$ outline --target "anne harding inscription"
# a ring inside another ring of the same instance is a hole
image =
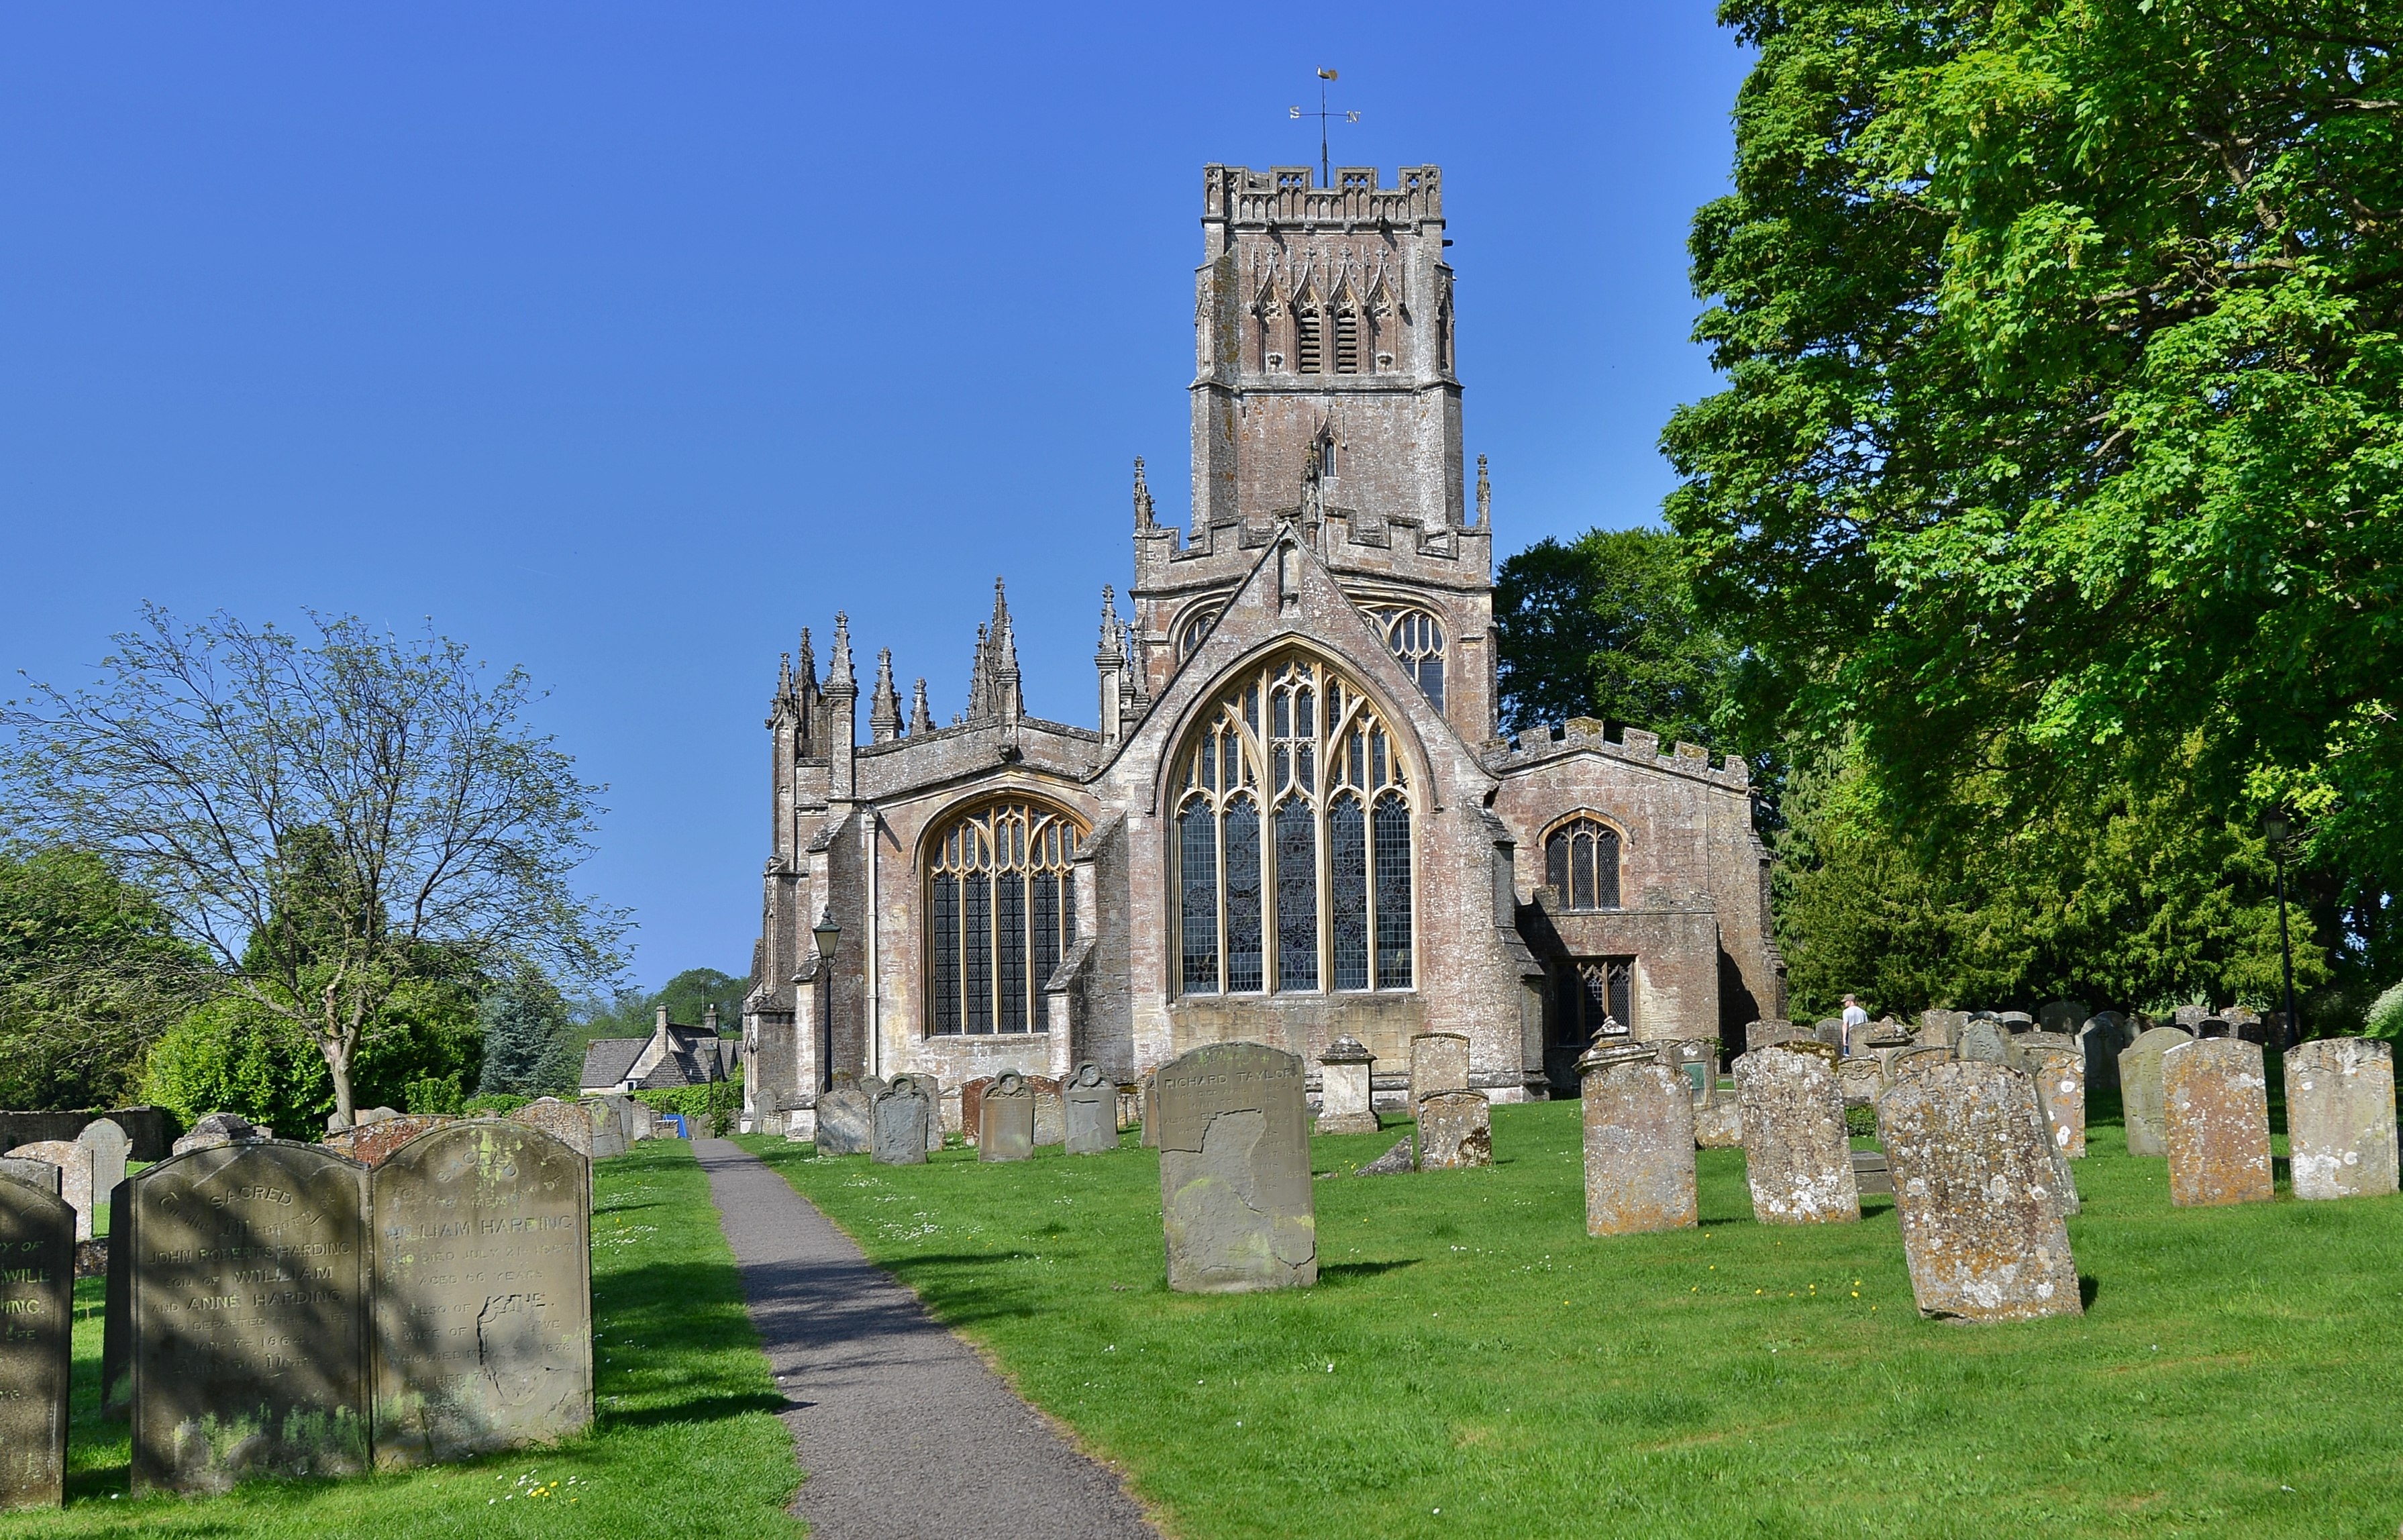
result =
[[[71,1365],[73,1276],[77,1215],[75,1209],[56,1194],[29,1184],[0,1176],[0,1508],[60,1505],[63,1502]]]
[[[132,1478],[135,1491],[221,1492],[246,1477],[351,1475],[368,1464],[366,1171],[357,1162],[311,1146],[281,1142],[248,1142],[189,1151],[147,1169],[133,1180],[130,1238],[137,1257],[132,1279]]]
[[[556,1439],[589,1423],[593,1410],[590,1289],[590,1162],[563,1141],[524,1123],[482,1119],[438,1127],[401,1145],[370,1176],[374,1231],[373,1422],[375,1464],[392,1469]]]

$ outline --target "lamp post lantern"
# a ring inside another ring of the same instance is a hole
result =
[[[2300,1040],[2294,989],[2292,956],[2284,871],[2286,847],[2293,831],[2291,820],[2282,808],[2272,808],[2263,815],[2262,827],[2275,864],[2282,955],[2285,1033],[2289,1045]]]
[[[822,1091],[830,1085],[832,1039],[833,981],[831,965],[836,954],[841,930],[827,906],[822,909],[821,919],[812,931],[819,960],[819,992],[825,1000],[823,1048],[819,1054],[816,1076],[819,1082],[817,1089]]]

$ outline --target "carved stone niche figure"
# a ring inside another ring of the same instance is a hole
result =
[[[2394,1074],[2390,1046],[2382,1042],[2354,1036],[2304,1042],[2285,1053],[2286,1103],[2292,1156],[2293,1190],[2297,1199],[2316,1200],[2397,1192],[2397,1132]]]
[[[1001,1161],[1031,1158],[1035,1144],[1035,1095],[1025,1077],[1017,1071],[1006,1071],[997,1075],[984,1088],[980,1100],[979,1161]]]
[[[1155,1071],[1165,1248],[1169,1285],[1181,1292],[1234,1292],[1314,1284],[1317,1275],[1313,1186],[1310,1167],[1303,1060],[1255,1042],[1205,1044]]]
[[[1371,1081],[1375,1056],[1356,1040],[1347,1035],[1338,1037],[1322,1056],[1322,1106],[1316,1121],[1316,1131],[1327,1134],[1376,1132],[1380,1126],[1371,1098]]]
[[[1858,1221],[1861,1213],[1840,1097],[1832,1069],[1824,1057],[1782,1046],[1748,1053],[1736,1060],[1735,1072],[1748,1179],[1757,1221],[1766,1224],[1797,1224]]]
[[[1590,1048],[1577,1063],[1581,1082],[1585,1180],[1589,1235],[1603,1236],[1694,1228],[1698,1218],[1695,1156],[1696,1122],[1693,1093],[1686,1077],[1634,1044]]]
[[[1118,1095],[1116,1086],[1103,1075],[1096,1065],[1089,1061],[1081,1063],[1063,1087],[1065,1130],[1065,1153],[1072,1155],[1108,1153],[1119,1147],[1116,1114]]]

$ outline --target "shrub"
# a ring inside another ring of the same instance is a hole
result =
[[[1875,1108],[1867,1106],[1846,1107],[1844,1114],[1847,1136],[1864,1136],[1874,1137],[1877,1132]]]
[[[2379,995],[2368,1008],[2362,1028],[2363,1035],[2390,1040],[2403,1039],[2403,982],[2399,982]]]
[[[409,1114],[456,1115],[462,1110],[463,1095],[460,1074],[455,1073],[438,1077],[430,1076],[408,1081],[404,1089],[404,1107]]]
[[[466,1099],[461,1105],[461,1112],[468,1116],[506,1116],[529,1103],[534,1098],[513,1093],[487,1093]]]

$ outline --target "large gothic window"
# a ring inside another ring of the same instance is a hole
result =
[[[1406,607],[1383,607],[1369,612],[1396,658],[1438,711],[1444,706],[1445,638],[1440,621],[1425,611]]]
[[[1035,805],[1013,802],[986,807],[950,825],[934,845],[928,879],[926,992],[928,1031],[937,1034],[1043,1032],[1047,1029],[1043,988],[1076,937],[1075,875],[1069,861],[1085,830],[1066,816]]]
[[[1199,994],[1408,989],[1413,984],[1411,800],[1401,756],[1368,700],[1333,670],[1311,659],[1287,656],[1257,669],[1229,688],[1204,715],[1178,762],[1175,839],[1181,990]]]
[[[1590,817],[1578,817],[1564,824],[1551,833],[1546,846],[1547,883],[1557,891],[1559,904],[1570,910],[1585,910],[1619,908],[1619,836],[1616,830]]]

